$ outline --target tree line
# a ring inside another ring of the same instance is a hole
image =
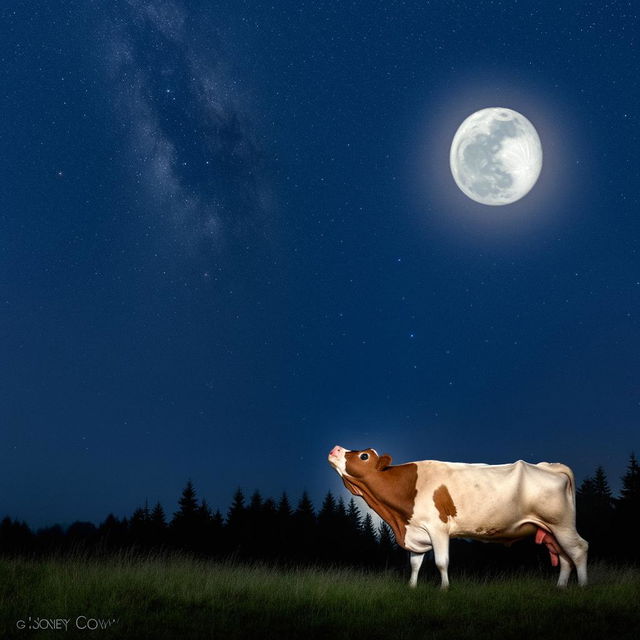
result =
[[[239,488],[224,516],[220,510],[212,510],[204,499],[199,499],[193,483],[188,481],[180,497],[177,510],[169,519],[160,503],[138,507],[129,517],[119,518],[110,513],[99,526],[78,520],[65,529],[58,525],[32,531],[26,523],[6,517],[0,523],[0,553],[21,553],[44,554],[82,551],[91,554],[106,554],[125,549],[145,553],[149,551],[181,551],[204,557],[296,565],[302,564],[352,566],[367,568],[403,568],[406,564],[406,554],[395,542],[392,531],[385,522],[375,525],[370,513],[363,514],[352,497],[347,503],[328,492],[319,508],[315,508],[305,491],[294,507],[285,492],[276,500],[264,497],[256,490],[248,499]],[[590,558],[619,562],[640,562],[640,552],[636,541],[640,516],[640,467],[633,453],[623,476],[621,494],[614,498],[603,468],[599,467],[577,489],[577,526],[580,533],[590,544]],[[453,540],[451,554],[452,564],[468,570],[491,567],[498,570],[548,565],[547,553],[530,539],[506,549],[500,545],[473,543]]]

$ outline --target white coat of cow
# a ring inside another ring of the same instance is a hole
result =
[[[419,570],[426,552],[433,550],[435,562],[441,576],[441,588],[448,588],[449,538],[465,538],[508,544],[525,537],[535,535],[536,542],[546,544],[553,564],[560,564],[559,588],[567,585],[572,568],[576,568],[579,585],[587,585],[587,542],[577,534],[575,523],[575,487],[573,474],[569,467],[559,463],[545,463],[531,464],[520,460],[514,463],[498,465],[456,463],[427,460],[392,466],[389,454],[379,456],[374,449],[352,451],[336,446],[329,452],[328,461],[341,477],[345,485],[353,494],[361,497],[393,530],[398,544],[410,552],[411,576],[409,584],[415,588]]]

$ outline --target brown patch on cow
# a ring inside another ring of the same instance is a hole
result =
[[[475,532],[478,533],[483,533],[484,529],[481,527],[479,527],[475,529]]]
[[[372,450],[363,450],[370,454],[369,460],[365,463],[358,458],[361,451],[348,452],[345,457],[347,461],[346,470],[348,477],[343,477],[343,482],[352,493],[362,496],[366,502],[393,530],[397,543],[403,547],[406,533],[406,527],[413,514],[415,499],[417,492],[417,465],[413,463],[391,466],[386,465],[391,462],[390,456],[384,455],[379,458]],[[381,469],[376,468],[380,460]]]
[[[454,517],[457,515],[457,510],[449,492],[447,487],[445,485],[441,485],[433,492],[433,500],[437,510],[438,510],[440,520],[446,524],[449,516]]]

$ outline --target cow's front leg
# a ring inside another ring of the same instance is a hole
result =
[[[444,590],[448,589],[449,585],[448,573],[449,551],[449,538],[448,533],[444,532],[436,535],[431,535],[434,554],[435,563],[440,573],[441,579],[441,589]]]
[[[422,564],[424,557],[425,553],[417,553],[410,551],[410,557],[411,575],[409,585],[411,588],[415,588],[417,585],[418,574]]]

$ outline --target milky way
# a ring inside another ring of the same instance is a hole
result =
[[[126,135],[128,162],[137,200],[150,214],[148,224],[163,233],[167,224],[178,231],[174,241],[183,246],[219,246],[248,228],[260,225],[268,208],[269,194],[264,174],[262,153],[257,143],[247,102],[238,88],[239,83],[227,69],[214,34],[207,34],[206,43],[202,33],[192,29],[187,11],[174,2],[131,0],[114,5],[106,26],[108,35],[104,57],[113,89],[116,114]]]

